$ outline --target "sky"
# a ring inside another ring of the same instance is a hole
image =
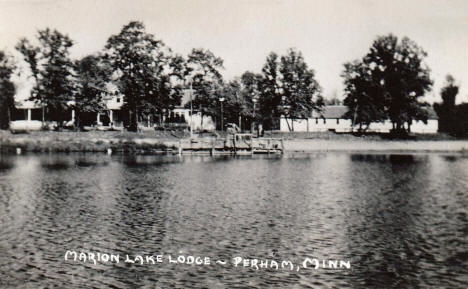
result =
[[[281,55],[293,47],[302,52],[309,67],[313,69],[326,97],[337,97],[343,100],[343,81],[340,76],[344,63],[363,57],[377,36],[392,33],[400,38],[406,36],[413,40],[428,53],[425,63],[431,68],[431,77],[434,82],[433,90],[425,97],[428,102],[440,101],[440,90],[447,74],[453,75],[461,89],[456,102],[468,102],[468,0],[339,0],[318,1],[270,0],[176,0],[162,1],[130,0],[126,1],[110,0],[0,0],[0,49],[15,55],[14,47],[21,37],[33,39],[39,29],[50,27],[70,36],[76,42],[71,51],[71,57],[77,58],[96,52],[103,48],[108,37],[119,32],[124,24],[135,20],[143,22],[148,32],[153,34],[176,52],[185,56],[194,48],[206,48],[224,60],[223,74],[226,80],[230,80],[246,71],[260,72],[268,54],[273,51]]]

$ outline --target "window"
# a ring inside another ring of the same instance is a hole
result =
[[[317,125],[318,123],[318,118],[315,118],[315,121]]]
[[[120,99],[119,96],[116,100],[117,103],[120,103]]]
[[[326,119],[324,117],[323,121],[325,125],[326,123]]]
[[[336,121],[337,124],[339,124],[339,118],[337,118]]]

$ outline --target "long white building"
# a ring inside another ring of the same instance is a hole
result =
[[[331,106],[324,106],[321,112],[314,111],[309,119],[296,119],[292,122],[290,119],[282,118],[280,120],[280,130],[285,132],[293,130],[297,132],[322,132],[326,131],[345,132],[353,132],[352,119],[344,117],[348,110],[347,106],[337,105]],[[418,133],[437,133],[438,129],[438,119],[437,115],[433,109],[429,107],[428,112],[429,114],[427,123],[420,121],[415,121],[410,125],[411,132]],[[388,120],[383,122],[375,122],[370,124],[368,132],[375,132],[388,133],[392,128],[392,122]]]

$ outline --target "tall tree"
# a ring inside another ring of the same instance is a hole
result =
[[[455,123],[452,129],[455,135],[462,137],[467,137],[468,135],[468,103],[462,103],[456,106]]]
[[[343,74],[345,82],[347,98],[345,102],[350,108],[350,112],[357,112],[358,123],[372,121],[381,121],[389,118],[393,125],[393,129],[400,132],[405,130],[404,124],[407,124],[408,131],[413,120],[427,121],[427,103],[420,101],[421,97],[431,89],[432,81],[429,76],[430,69],[423,62],[427,53],[413,41],[406,37],[399,41],[397,37],[391,34],[386,36],[380,36],[374,41],[369,51],[361,61],[345,64],[345,70]],[[376,113],[371,113],[372,108],[376,108]],[[362,109],[356,109],[359,105]]]
[[[180,102],[180,94],[173,92],[171,80],[171,73],[175,73],[176,69],[171,72],[166,71],[172,65],[170,54],[171,50],[160,40],[155,39],[154,35],[147,33],[142,22],[131,22],[122,28],[119,34],[113,35],[109,38],[105,47],[105,52],[106,58],[110,63],[113,68],[115,77],[114,81],[117,85],[121,93],[125,96],[124,103],[124,107],[129,113],[130,124],[129,125],[129,130],[136,131],[139,117],[149,118],[153,115],[161,115],[166,112],[168,108]]]
[[[238,78],[234,80],[224,83],[221,91],[222,101],[217,101],[217,106],[219,107],[216,119],[222,119],[219,124],[220,129],[221,125],[229,123],[238,123],[239,119],[242,115],[244,111],[245,102],[242,93],[241,88],[241,84]]]
[[[259,111],[263,122],[267,128],[271,128],[275,126],[275,120],[282,116],[286,118],[290,130],[294,130],[292,119],[309,118],[313,110],[320,110],[323,104],[323,99],[320,94],[320,87],[315,78],[314,72],[305,62],[301,52],[294,49],[289,49],[286,54],[279,58],[277,54],[273,52],[268,55],[266,62],[262,70],[263,76],[260,83]],[[287,120],[291,120],[291,123]]]
[[[193,49],[188,56],[187,63],[187,74],[191,79],[194,92],[192,103],[195,109],[201,113],[203,122],[203,115],[216,116],[217,104],[221,95],[223,80],[220,70],[223,69],[223,60],[219,57],[215,56],[211,51],[203,49]]]
[[[302,53],[294,49],[289,49],[286,55],[282,56],[281,59],[280,72],[282,76],[281,80],[282,86],[282,99],[281,112],[287,121],[288,117],[291,121],[290,131],[294,131],[293,122],[294,119],[302,119],[310,117],[313,110],[319,110],[323,104],[323,100],[320,94],[320,87],[314,76],[314,71],[308,67],[303,58]]]
[[[248,71],[241,75],[241,91],[240,93],[242,101],[242,109],[240,113],[239,127],[242,128],[242,119],[244,119],[244,128],[250,127],[251,129],[252,122],[257,122],[262,120],[260,112],[260,105],[257,105],[258,100],[260,99],[261,91],[261,84],[263,80],[263,76],[259,74]]]
[[[19,41],[16,48],[23,56],[24,60],[28,63],[35,82],[30,99],[42,105],[43,109],[43,120],[56,120],[60,126],[69,116],[63,113],[68,107],[68,103],[72,100],[74,93],[74,89],[72,71],[73,67],[72,62],[69,56],[69,49],[73,46],[73,41],[67,36],[57,31],[48,28],[37,32],[38,45],[33,44],[28,40],[24,38]]]
[[[11,113],[11,111],[14,107],[14,103],[15,87],[12,81],[11,82],[11,77],[14,71],[15,67],[11,57],[4,52],[0,51],[0,129],[8,129]]]
[[[354,61],[355,62],[345,64],[345,69],[341,76],[345,79],[345,94],[348,96],[344,99],[344,103],[349,109],[345,116],[346,117],[352,120],[353,126],[359,125],[359,131],[365,131],[372,122],[378,122],[386,119],[385,106],[385,102],[379,86],[372,74],[367,74],[367,67],[362,62]]]
[[[266,128],[273,128],[275,125],[275,120],[281,116],[281,111],[280,107],[282,102],[281,85],[278,56],[276,53],[272,52],[267,57],[266,62],[262,69],[262,78],[260,79],[259,86],[258,111],[262,122]]]
[[[107,85],[110,80],[111,68],[107,62],[99,55],[89,55],[75,62],[76,84],[76,90],[73,107],[76,113],[76,127],[81,127],[81,116],[83,113],[94,112],[101,112],[106,108],[102,97],[110,92],[107,91]]]
[[[434,108],[438,114],[439,120],[439,131],[444,132],[450,133],[454,133],[456,125],[457,108],[455,104],[457,95],[459,91],[459,86],[455,83],[455,79],[450,75],[446,75],[446,83],[441,90],[442,104],[436,103],[434,104]]]

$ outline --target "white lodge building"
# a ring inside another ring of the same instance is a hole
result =
[[[40,130],[47,125],[55,123],[52,121],[47,121],[43,124],[43,110],[41,104],[33,101],[28,100],[31,94],[32,84],[23,82],[17,83],[17,91],[15,97],[15,109],[12,113],[10,124],[11,131],[23,131]],[[88,127],[93,126],[100,129],[110,129],[123,130],[124,126],[123,119],[125,119],[122,109],[124,102],[124,95],[118,93],[117,87],[111,83],[106,84],[106,91],[101,97],[105,108],[100,112],[95,112],[83,113],[80,124]],[[192,116],[189,108],[185,105],[190,103],[190,99],[188,95],[184,95],[181,105],[174,108],[170,112],[168,121],[176,120],[189,126],[192,121],[193,131],[206,130],[211,131],[215,130],[215,123],[210,116],[202,116],[194,107]],[[71,126],[75,124],[76,120],[76,116],[73,108],[74,100],[68,101],[69,109],[63,112],[68,116],[65,126]],[[154,129],[154,123],[145,121],[139,121],[139,129]]]
[[[312,116],[307,119],[296,119],[292,121],[283,117],[280,120],[280,131],[287,132],[293,130],[297,132],[322,132],[327,131],[342,132],[352,132],[352,119],[344,118],[344,116],[348,110],[347,106],[337,105],[330,106],[324,106],[321,112],[313,111]],[[412,123],[410,128],[412,133],[437,133],[438,129],[438,118],[433,108],[428,109],[429,114],[427,124],[422,121],[415,121]],[[392,128],[392,124],[388,119],[387,121],[371,123],[367,131],[370,132],[375,132],[388,133]]]

